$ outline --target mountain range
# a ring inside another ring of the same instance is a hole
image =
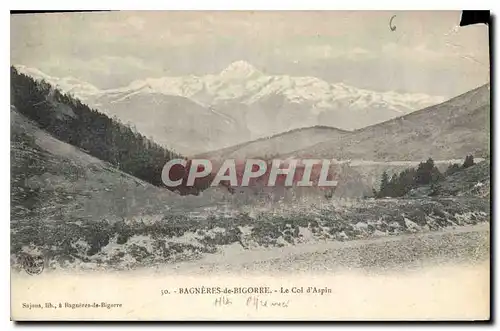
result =
[[[64,92],[72,94],[90,106],[125,123],[133,124],[139,131],[161,144],[186,155],[196,154],[231,146],[305,127],[326,126],[337,128],[341,131],[355,130],[389,120],[444,101],[445,97],[420,94],[398,93],[393,91],[379,92],[356,88],[342,83],[333,84],[314,77],[295,77],[284,75],[269,75],[260,71],[245,61],[236,61],[219,73],[200,76],[189,76],[150,78],[133,81],[127,86],[110,89],[100,89],[91,84],[72,77],[59,78],[48,75],[37,69],[16,65],[17,70],[36,79],[43,79]]]
[[[288,157],[307,157],[332,158],[344,160],[398,161],[396,160],[421,161],[431,157],[435,160],[461,159],[470,154],[476,157],[488,157],[490,153],[490,83],[482,86],[437,105],[431,106],[406,115],[354,131],[344,135],[338,135],[330,139],[287,154]]]
[[[363,196],[372,187],[377,187],[377,180],[383,172],[401,171],[431,157],[444,167],[443,172],[448,164],[462,159],[467,155],[488,159],[490,152],[490,85],[486,84],[447,101],[392,119],[363,128],[351,131],[318,125],[306,128],[300,128],[196,155],[213,159],[240,158],[326,158],[341,161],[336,167],[345,189],[335,193],[343,196]],[[120,123],[116,123],[103,131],[100,118],[104,115],[86,108],[76,100],[57,93],[49,86],[36,83],[24,76],[14,74],[12,88],[14,106],[44,127],[48,126],[50,133],[60,136],[71,144],[75,143],[84,152],[102,155],[109,162],[116,162],[107,154],[119,156],[121,161],[142,165],[149,160],[148,155],[142,153],[143,148],[133,149],[133,138],[140,137],[125,127],[117,134],[128,134],[127,139],[122,139],[126,146],[120,149],[106,145],[106,132]],[[139,105],[154,105],[160,102],[168,107],[163,111],[171,116],[169,123],[177,124],[177,130],[171,133],[170,138],[177,132],[180,142],[183,137],[178,133],[191,130],[191,135],[198,134],[199,140],[208,134],[198,129],[211,120],[210,113],[200,104],[189,101],[198,106],[189,108],[189,116],[175,114],[176,105],[190,99],[179,96],[171,96],[155,93],[147,95],[138,94],[133,100]],[[136,172],[137,168],[123,167],[119,163],[117,168]],[[131,102],[120,104],[126,113]],[[66,79],[60,82],[70,85],[77,80]],[[221,123],[238,125],[234,121],[228,120]],[[139,121],[143,113],[134,113]],[[31,91],[45,91],[43,96]],[[115,136],[109,143],[113,144],[118,142]],[[47,112],[44,117],[37,109]],[[143,146],[152,146],[151,140]],[[159,170],[164,158],[160,157]],[[91,125],[94,131],[86,130]],[[227,133],[221,129],[221,135]],[[123,151],[116,155],[116,150]]]
[[[431,157],[437,160],[463,159],[468,153],[478,157],[489,156],[490,124],[490,85],[486,84],[440,104],[428,107],[397,118],[352,131],[346,131],[329,127],[317,126],[292,130],[269,137],[259,139],[199,155],[216,159],[260,157],[266,158],[278,155],[283,158],[331,158],[342,161],[351,160],[359,160],[381,162],[410,161],[419,162]]]

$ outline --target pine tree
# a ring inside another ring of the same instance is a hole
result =
[[[378,194],[379,197],[383,197],[387,196],[387,192],[389,187],[389,177],[387,173],[387,171],[384,171],[382,175],[379,193]]]
[[[474,161],[474,159],[472,155],[467,155],[463,164],[463,168],[467,168],[475,164]]]
[[[416,170],[413,168],[409,168],[402,171],[398,174],[394,174],[390,179],[386,171],[383,172],[379,191],[373,190],[375,197],[379,198],[384,197],[400,197],[405,195],[411,191],[414,188],[420,185],[424,185],[431,184],[432,188],[437,187],[435,184],[439,182],[443,177],[439,170],[435,165],[433,160],[430,158],[425,162],[421,162]]]
[[[434,162],[432,158],[429,158],[425,163],[423,162],[420,163],[417,169],[415,181],[417,185],[425,185],[438,180],[442,177],[438,169],[435,167]]]
[[[455,173],[461,169],[459,168],[461,168],[459,164],[454,163],[449,166],[448,167],[444,174],[445,176],[449,176]]]

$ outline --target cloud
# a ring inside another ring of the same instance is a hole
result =
[[[133,70],[144,70],[148,68],[144,61],[138,58],[130,56],[121,57],[115,56],[100,56],[88,60],[75,58],[53,58],[40,64],[41,67],[48,68],[55,68],[62,65],[70,70],[86,71],[91,72],[97,72],[101,74],[113,74],[117,72],[125,72]]]
[[[275,54],[279,56],[283,56],[294,61],[298,61],[305,60],[309,61],[333,59],[338,59],[361,60],[371,58],[373,55],[371,51],[360,47],[355,47],[351,48],[347,47],[343,48],[341,47],[337,47],[327,44],[321,44],[317,45],[304,45],[291,48],[283,48],[275,50]]]
[[[429,47],[425,44],[420,44],[413,47],[405,46],[392,43],[386,43],[381,49],[380,56],[399,60],[403,61],[423,63],[435,62],[435,63],[444,65],[452,63],[455,61],[460,61],[464,60],[476,62],[480,64],[487,59],[483,58],[487,55],[486,51],[484,54],[478,54],[474,52],[464,52],[463,50],[450,47],[432,48]]]
[[[135,57],[129,56],[122,57],[114,56],[103,56],[91,60],[88,64],[91,70],[98,70],[103,73],[112,74],[117,71],[116,69],[125,71],[130,70],[144,70],[148,68],[144,60]]]
[[[71,76],[83,81],[87,81],[100,88],[105,88],[114,87],[127,84],[139,77],[155,76],[159,74],[167,74],[163,70],[160,65],[152,61],[147,62],[139,58],[128,56],[119,57],[119,56],[104,55],[88,59],[84,59],[66,56],[62,57],[54,57],[42,60],[34,58],[17,63],[36,68],[53,76],[60,77],[66,77]]]
[[[204,74],[217,72],[233,61],[244,59],[268,72],[306,76],[315,75],[329,81],[344,81],[374,89],[396,89],[409,87],[407,81],[412,81],[411,90],[423,92],[449,85],[441,83],[453,76],[454,82],[448,89],[460,91],[489,78],[487,27],[479,26],[453,30],[459,20],[460,12],[398,12],[396,33],[388,29],[388,20],[394,13],[360,11],[344,12],[324,11],[248,12],[152,11],[124,11],[119,12],[18,15],[11,17],[11,61],[38,68],[54,76],[74,76],[98,86],[103,83],[113,87],[150,76]],[[384,79],[388,72],[391,79]]]
[[[145,25],[145,20],[139,17],[135,16],[130,16],[132,17],[127,18],[126,22],[131,26],[138,30],[143,30],[143,29]]]

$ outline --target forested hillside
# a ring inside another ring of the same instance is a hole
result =
[[[170,159],[180,157],[173,151],[165,148],[144,136],[132,128],[89,107],[70,95],[64,94],[44,81],[37,81],[26,75],[19,73],[15,68],[11,66],[11,103],[17,111],[34,121],[42,128],[57,138],[81,149],[85,152],[104,161],[108,162],[120,170],[157,186],[162,186],[161,173],[164,163]]]
[[[374,189],[374,194],[377,198],[410,196],[411,197],[434,196],[451,196],[473,194],[471,195],[485,197],[489,195],[490,187],[490,160],[487,159],[476,164],[472,155],[467,155],[464,160],[463,164],[454,163],[449,165],[447,169],[442,174],[436,166],[431,157],[426,161],[419,164],[417,168],[408,168],[399,173],[395,173],[390,177],[386,171],[382,175],[379,192]]]

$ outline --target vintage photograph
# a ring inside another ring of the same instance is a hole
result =
[[[11,209],[10,214],[11,320],[178,320],[222,319],[425,320],[488,320],[490,316],[490,94],[489,12],[449,11],[100,11],[93,12],[11,13],[10,124]]]

